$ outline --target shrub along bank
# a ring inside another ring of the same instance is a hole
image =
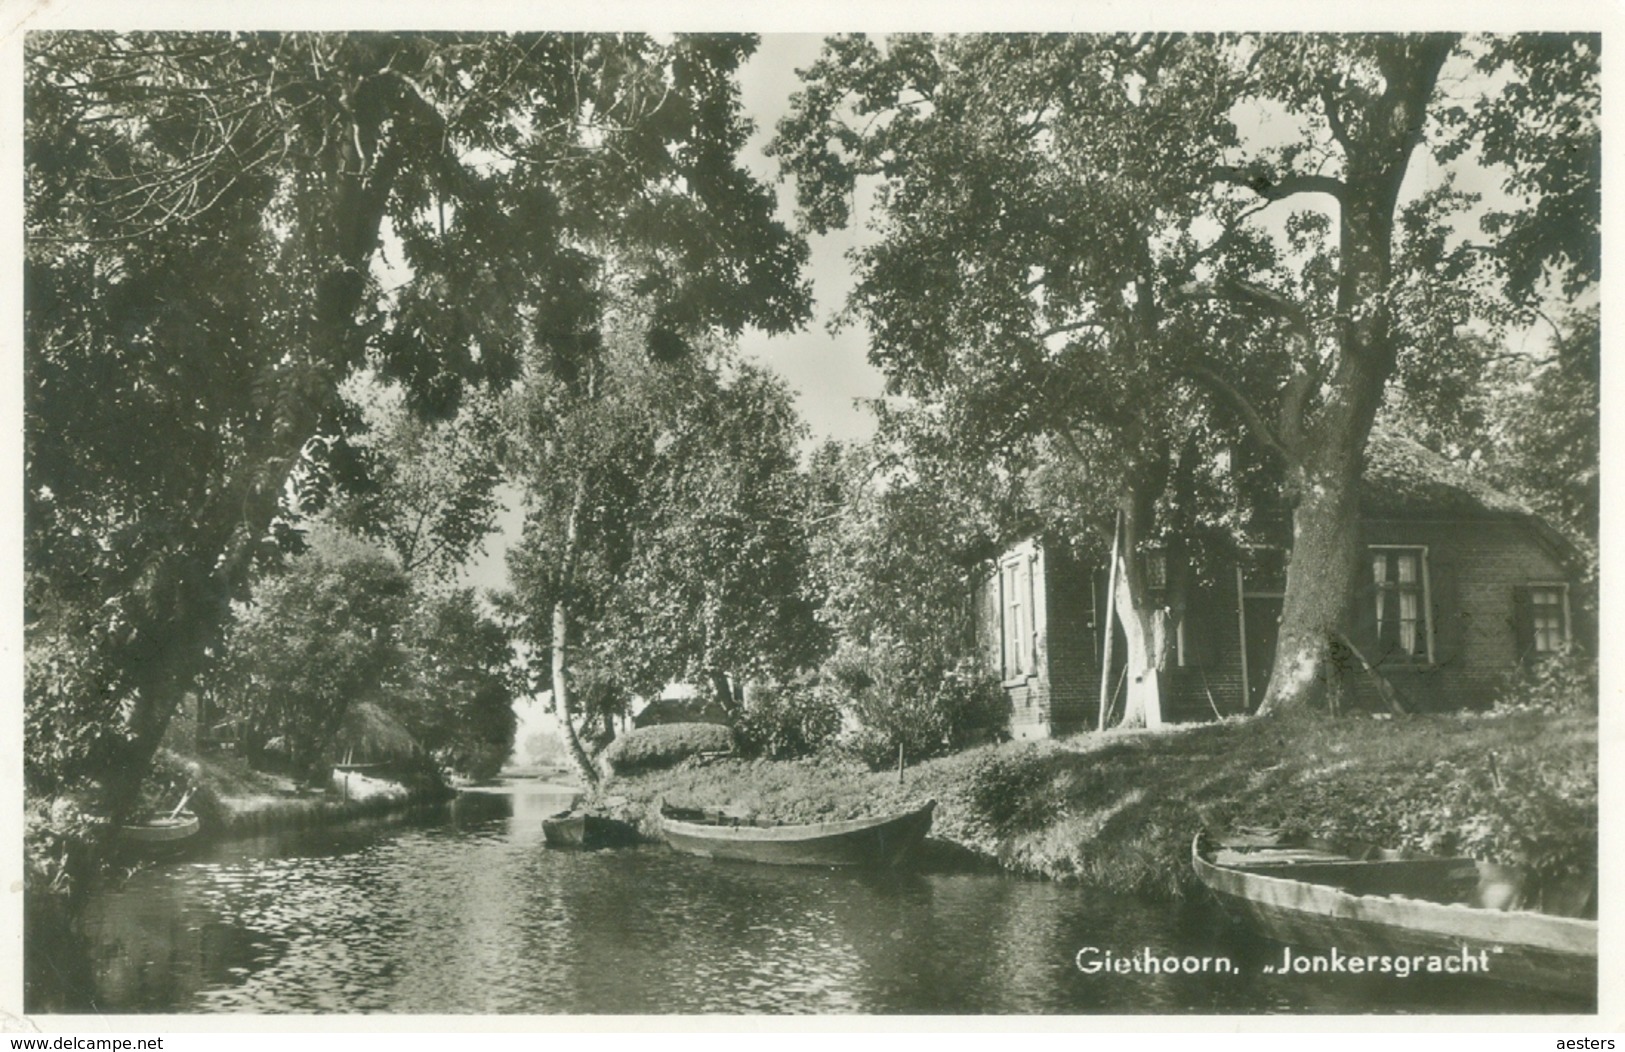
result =
[[[690,760],[670,769],[617,777],[599,788],[605,807],[653,833],[660,798],[682,805],[734,805],[790,822],[837,820],[899,809],[929,797],[938,801],[932,836],[956,843],[1010,871],[1155,897],[1178,897],[1191,890],[1190,843],[1198,828],[1255,825],[1475,857],[1532,868],[1545,876],[1596,869],[1598,737],[1594,715],[1505,712],[1383,719],[1303,720],[1260,719],[1086,735],[1061,740],[984,746],[910,767],[902,777],[831,752],[792,761]]]

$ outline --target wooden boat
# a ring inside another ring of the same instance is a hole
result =
[[[122,843],[138,851],[153,852],[173,849],[181,846],[200,831],[200,822],[197,815],[189,811],[182,810],[174,812],[154,812],[135,817],[120,826],[119,838]]]
[[[1330,845],[1254,833],[1211,839],[1199,833],[1192,847],[1193,865],[1199,880],[1270,939],[1328,962],[1323,969],[1311,960],[1307,970],[1342,971],[1332,966],[1335,957],[1376,956],[1349,970],[1397,973],[1401,965],[1380,963],[1383,958],[1413,957],[1405,971],[1428,971],[1415,965],[1415,956],[1474,960],[1490,979],[1594,1000],[1597,989],[1597,928],[1594,893],[1570,894],[1561,906],[1572,915],[1518,908],[1524,897],[1505,869],[1466,858],[1443,858],[1377,849],[1339,850]],[[1478,968],[1441,963],[1446,972],[1476,972]],[[1550,895],[1547,907],[1558,905]]]
[[[701,856],[776,864],[799,865],[893,867],[905,862],[930,829],[935,802],[929,801],[914,810],[871,818],[802,825],[775,824],[747,819],[720,809],[702,810],[661,807],[664,838],[677,850]]]
[[[553,847],[592,849],[617,846],[629,846],[637,841],[636,831],[627,823],[583,810],[566,810],[544,819],[542,823],[545,843]]]

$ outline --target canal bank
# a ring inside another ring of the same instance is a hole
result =
[[[604,781],[592,805],[656,838],[661,800],[684,806],[729,806],[794,823],[830,821],[901,810],[928,798],[938,801],[927,864],[952,868],[980,862],[1008,872],[1162,900],[1182,898],[1195,889],[1189,854],[1192,836],[1202,827],[1271,826],[1325,837],[1452,853],[1538,870],[1594,872],[1597,864],[1597,740],[1595,716],[1521,711],[1382,719],[1254,719],[983,746],[897,770],[873,771],[836,751],[794,760],[713,759]]]
[[[359,771],[336,771],[331,785],[321,788],[297,785],[292,778],[253,770],[243,759],[230,755],[188,755],[166,751],[160,755],[159,765],[175,781],[189,785],[188,807],[199,815],[204,837],[216,839],[259,835],[388,814],[441,803],[455,795],[455,790],[428,773],[384,774]]]

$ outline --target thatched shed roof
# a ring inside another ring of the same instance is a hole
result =
[[[351,703],[334,741],[333,750],[336,758],[364,762],[380,761],[411,756],[419,749],[418,743],[407,729],[395,718],[373,701]]]

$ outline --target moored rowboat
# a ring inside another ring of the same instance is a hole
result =
[[[1192,859],[1197,877],[1227,905],[1250,921],[1267,937],[1288,946],[1337,951],[1344,956],[1472,958],[1485,963],[1487,978],[1592,999],[1597,991],[1597,920],[1507,907],[1519,897],[1509,893],[1504,870],[1465,858],[1439,858],[1388,851],[1342,852],[1323,845],[1255,835],[1213,840],[1199,833],[1192,846]],[[1582,912],[1587,895],[1569,906]]]
[[[776,864],[797,865],[894,867],[904,863],[929,831],[935,802],[929,801],[914,810],[870,818],[800,825],[771,824],[746,820],[723,812],[662,807],[662,828],[666,839],[673,848],[693,855]]]
[[[636,831],[626,823],[581,810],[567,810],[544,819],[542,823],[545,842],[550,846],[591,849],[616,846],[629,846],[637,841]]]
[[[119,832],[120,839],[126,843],[152,847],[174,845],[191,837],[199,831],[200,822],[196,814],[185,810],[176,812],[155,812],[133,818],[121,826]]]

